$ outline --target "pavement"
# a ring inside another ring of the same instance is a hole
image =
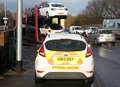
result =
[[[0,80],[4,80],[5,79],[4,76],[0,75]]]

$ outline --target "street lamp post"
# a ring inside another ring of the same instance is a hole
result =
[[[20,72],[22,71],[22,5],[23,7],[22,3],[23,5],[22,0],[18,0],[17,5],[18,3],[18,7],[16,8],[18,8],[17,19],[17,59],[16,57],[17,63],[17,71]]]
[[[4,0],[4,18],[3,18],[5,26],[5,31],[7,27],[7,22],[8,20],[6,12],[7,14],[7,0]]]

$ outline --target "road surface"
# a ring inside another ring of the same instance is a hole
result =
[[[5,74],[5,78],[2,80],[0,80],[0,87],[86,87],[84,83],[82,81],[78,80],[51,80],[53,81],[48,80],[43,84],[36,85],[34,82],[34,61],[36,48],[33,46],[23,46],[23,55],[24,67],[25,71],[24,72],[20,74],[16,74],[15,72],[11,71],[10,72]],[[117,46],[107,47],[109,46],[96,47],[98,46],[93,47],[93,52],[95,61],[95,65],[96,79],[92,87],[120,87],[120,55],[120,47],[118,44]]]

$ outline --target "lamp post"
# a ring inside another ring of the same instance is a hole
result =
[[[23,69],[22,64],[22,11],[23,1],[22,0],[18,0],[17,3],[18,5],[17,9],[18,7],[17,18],[17,59],[16,57],[17,63],[17,67],[16,67],[18,72],[21,72],[23,70],[22,67]]]
[[[6,12],[7,14],[7,0],[4,0],[4,15],[3,19],[4,21],[5,27],[4,27],[6,31],[7,26],[7,22],[8,20]]]

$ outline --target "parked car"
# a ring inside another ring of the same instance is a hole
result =
[[[44,2],[40,4],[39,9],[40,15],[48,17],[59,16],[67,16],[68,14],[68,10],[63,4],[59,3],[54,3]]]
[[[94,66],[93,55],[91,49],[89,45],[83,37],[77,34],[59,33],[60,34],[56,33],[58,34],[51,34],[46,37],[44,42],[43,42],[41,46],[37,51],[37,55],[35,61],[35,81],[37,82],[41,82],[46,79],[79,79],[86,80],[87,83],[88,81],[89,86],[94,80]]]
[[[51,33],[51,34],[63,32],[65,30],[62,28],[63,27],[58,24],[56,24],[46,25],[48,24],[44,25],[40,28],[40,33],[46,36],[46,35]]]
[[[115,36],[112,32],[112,30],[107,30],[109,29],[105,30],[107,29],[102,29],[98,30],[97,38],[95,39],[96,43],[95,41],[96,44],[109,43],[115,43]]]
[[[82,34],[85,30],[80,26],[70,26],[70,32],[73,33],[77,33]]]

